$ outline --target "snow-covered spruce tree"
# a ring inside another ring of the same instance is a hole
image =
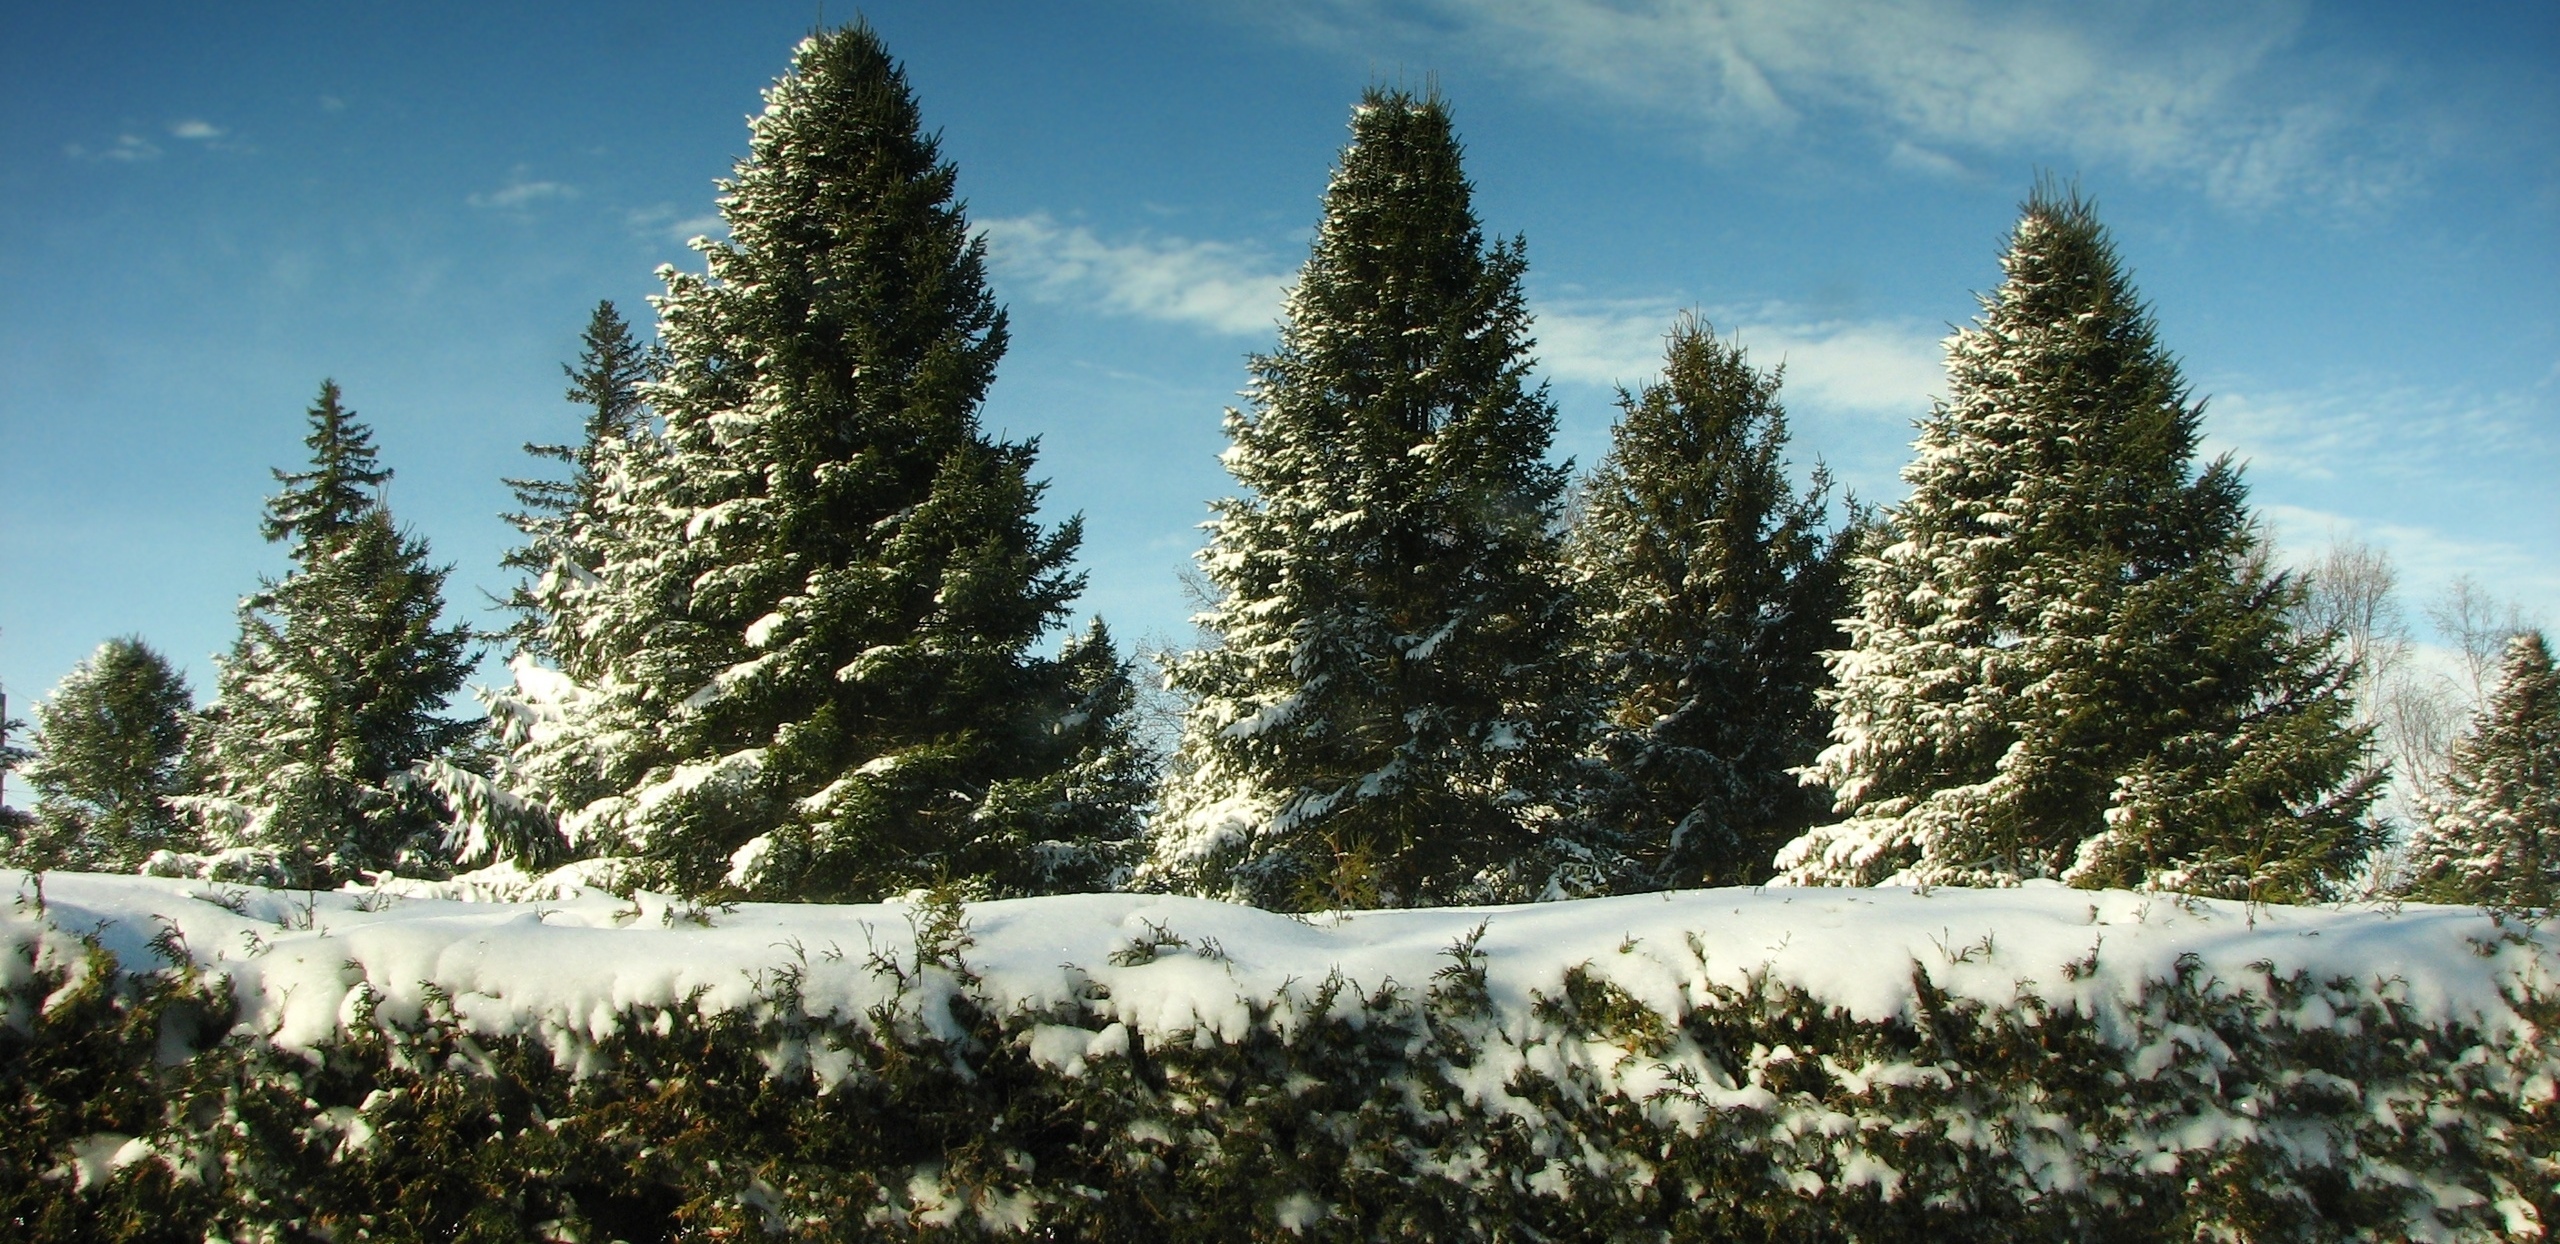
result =
[[[1066,763],[1034,781],[1003,783],[990,792],[989,818],[1021,825],[1032,852],[1028,888],[1047,893],[1094,892],[1125,885],[1138,861],[1140,840],[1161,768],[1160,755],[1137,736],[1135,663],[1120,654],[1104,622],[1097,616],[1083,633],[1066,640],[1058,661],[1067,675],[1062,697],[1045,715],[1052,737],[1046,748]]]
[[[1568,547],[1590,617],[1591,644],[1611,700],[1610,719],[1595,748],[1605,770],[1592,801],[1594,815],[1629,834],[1657,887],[1752,884],[1768,878],[1776,851],[1827,813],[1829,801],[1795,776],[1822,748],[1831,719],[1816,698],[1827,678],[1822,653],[1844,645],[1837,619],[1847,608],[1844,566],[1857,524],[1827,534],[1824,472],[1801,495],[1787,479],[1779,372],[1753,369],[1739,344],[1718,340],[1709,326],[1685,317],[1669,333],[1664,380],[1622,395],[1612,449],[1590,478]]]
[[[639,388],[657,375],[658,352],[637,340],[611,301],[600,301],[589,316],[577,361],[563,365],[569,401],[583,412],[579,444],[527,443],[529,456],[567,465],[567,477],[507,479],[519,508],[503,517],[525,537],[501,562],[523,575],[503,604],[516,617],[499,636],[511,646],[512,686],[475,691],[489,712],[477,756],[427,763],[421,774],[453,815],[449,845],[458,864],[475,865],[499,858],[535,870],[596,849],[583,831],[595,808],[611,808],[642,776],[630,741],[646,716],[614,672],[666,615],[654,602],[606,582],[610,573],[625,586],[654,567],[654,553],[676,540],[666,516],[632,493],[636,481],[658,478],[663,451]],[[564,825],[562,809],[581,813]]]
[[[38,758],[24,772],[37,793],[33,823],[6,861],[14,867],[131,872],[156,851],[188,849],[198,836],[167,800],[191,789],[188,748],[194,698],[177,670],[137,637],[111,639],[73,669],[36,709]]]
[[[1612,889],[1627,872],[1624,857],[1574,828],[1567,795],[1592,703],[1555,531],[1564,472],[1546,461],[1555,415],[1543,389],[1530,388],[1522,245],[1483,239],[1447,110],[1438,99],[1373,89],[1355,111],[1312,254],[1290,296],[1277,352],[1253,359],[1249,410],[1229,410],[1227,468],[1251,494],[1219,502],[1201,563],[1219,598],[1199,619],[1216,643],[1172,662],[1168,678],[1193,700],[1143,882],[1275,907],[1408,905],[1560,895]]]
[[[204,819],[211,845],[273,852],[287,879],[321,885],[378,870],[438,868],[443,811],[411,775],[419,766],[446,756],[474,727],[443,715],[445,703],[467,676],[471,633],[465,625],[439,626],[446,569],[429,566],[425,542],[399,532],[375,492],[392,474],[380,466],[367,428],[342,406],[337,385],[325,381],[310,417],[311,470],[276,474],[286,488],[269,503],[263,529],[270,540],[289,542],[292,570],[242,601],[240,636],[219,666],[217,703],[208,716],[206,792],[181,801]]]
[[[9,715],[5,691],[0,691],[0,841],[16,843],[33,824],[31,815],[7,804],[7,784],[10,777],[18,773],[34,753],[22,743],[26,722]]]
[[[2500,683],[2463,737],[2454,743],[2441,787],[2420,799],[2423,823],[2411,840],[2412,894],[2422,899],[2544,911],[2560,907],[2560,674],[2545,636],[2530,630],[2510,639]]]
[[[607,510],[628,518],[578,607],[591,652],[559,651],[581,755],[559,756],[547,801],[582,849],[632,854],[648,884],[796,899],[867,899],[947,878],[1000,894],[1043,889],[1054,821],[1025,794],[1073,765],[1076,740],[1056,726],[1073,699],[1069,668],[1032,650],[1082,584],[1068,568],[1080,524],[1042,530],[1031,445],[989,439],[976,416],[1005,344],[1004,320],[986,288],[983,255],[902,73],[870,30],[859,25],[805,40],[752,126],[751,148],[720,198],[731,240],[702,242],[707,274],[666,272],[659,308],[665,373],[638,393],[664,421],[663,439],[606,473]]]
[[[1975,323],[1948,340],[1949,398],[1922,424],[1907,502],[1892,512],[1888,532],[1854,563],[1858,597],[1848,648],[1832,656],[1833,740],[1809,774],[1833,791],[1843,822],[1810,830],[1781,853],[1780,876],[1798,884],[2004,884],[2045,877],[2091,886],[2151,886],[2272,901],[2313,899],[2354,869],[2379,833],[2362,814],[2377,792],[2368,729],[2353,724],[2352,665],[2332,635],[2297,633],[2286,618],[2301,589],[2257,557],[2242,481],[2227,459],[2195,469],[2200,414],[2089,203],[2046,186],[2030,197],[2003,261],[2005,278]]]
[[[567,478],[513,478],[506,480],[519,508],[503,516],[525,539],[502,557],[502,565],[523,575],[506,602],[516,620],[500,635],[517,650],[558,662],[561,650],[576,646],[579,627],[574,594],[593,581],[611,533],[602,529],[602,495],[608,474],[622,451],[651,430],[638,387],[655,376],[655,354],[636,338],[611,301],[600,301],[591,313],[577,362],[562,367],[571,384],[566,397],[585,411],[579,444],[527,443],[523,450],[538,459],[567,465]]]

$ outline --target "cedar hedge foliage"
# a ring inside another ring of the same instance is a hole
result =
[[[2560,1005],[2545,995],[2512,999],[2531,1026],[2508,1038],[2418,1020],[2400,984],[2272,975],[2243,989],[2187,962],[2147,989],[2132,1033],[2026,993],[2002,1008],[1956,999],[1913,965],[1922,1004],[1910,1021],[1868,1022],[1765,977],[1678,1016],[1659,1014],[1587,970],[1506,1023],[1486,988],[1485,953],[1463,940],[1427,987],[1362,989],[1334,975],[1302,1003],[1259,1006],[1239,1038],[1141,1039],[1111,1020],[1098,995],[1047,1013],[1001,1013],[971,967],[963,909],[945,900],[921,907],[913,953],[872,957],[895,997],[855,1020],[812,1014],[792,952],[762,983],[757,1008],[631,1007],[601,1040],[475,1035],[440,996],[412,1022],[388,1019],[359,985],[335,1041],[306,1056],[234,1027],[243,1010],[168,924],[150,965],[121,963],[98,942],[48,926],[1,965],[0,1236],[33,1241],[366,1240],[1828,1240],[2507,1239],[2535,1237],[2560,1214]],[[1163,931],[1120,950],[1119,963],[1219,951]],[[1700,1054],[1651,1077],[1627,1071],[1677,1050]]]

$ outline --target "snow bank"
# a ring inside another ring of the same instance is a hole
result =
[[[2552,944],[2470,908],[2308,909],[2036,885],[1991,891],[1727,889],[1534,905],[1293,917],[1193,898],[1108,893],[971,904],[966,962],[997,1009],[1047,1012],[1105,986],[1111,1017],[1150,1039],[1190,1038],[1197,1029],[1234,1041],[1258,1004],[1302,1011],[1337,973],[1353,993],[1427,986],[1480,925],[1488,995],[1500,1014],[1523,1017],[1576,967],[1664,1016],[1718,1006],[1720,995],[1774,984],[1799,990],[1867,1023],[1915,1018],[1915,966],[1950,996],[2002,1008],[2024,993],[2104,1019],[2141,1011],[2146,990],[2185,964],[2240,989],[2297,973],[2386,991],[2426,1024],[2459,1023],[2504,1040],[2523,1024],[2510,999],[2520,990],[2550,993],[2560,962]],[[511,903],[411,897],[439,886],[306,893],[152,877],[48,874],[42,896],[55,928],[90,932],[125,964],[152,964],[151,940],[174,927],[198,966],[228,978],[246,1005],[240,1021],[291,1049],[335,1039],[350,993],[370,987],[393,1016],[415,1015],[425,990],[447,994],[482,1036],[550,1027],[601,1033],[603,1015],[693,1001],[712,1012],[756,1007],[775,971],[793,970],[810,1013],[852,1021],[893,998],[899,986],[874,964],[916,955],[913,905],[849,906],[746,904],[707,909],[645,892],[629,900],[567,881],[526,879],[542,899]],[[5,924],[12,939],[31,938],[39,925],[22,910]],[[1130,948],[1178,941],[1185,952],[1132,957]],[[0,888],[31,892],[26,876],[0,870]]]
[[[314,894],[143,876],[0,874],[23,897],[0,915],[0,1045],[23,1037],[29,1067],[124,1058],[125,1106],[79,1105],[13,1139],[54,1185],[130,1213],[235,1215],[240,1223],[381,1221],[377,1193],[506,1159],[508,1196],[458,1195],[455,1213],[519,1215],[524,1233],[610,1238],[676,1205],[737,1229],[1182,1238],[1363,1238],[1387,1228],[1439,1238],[1715,1238],[1794,1231],[1836,1239],[2182,1237],[2488,1239],[2537,1237],[2560,1203],[2560,955],[2541,931],[2464,908],[2298,909],[2034,886],[2010,890],[1721,890],[1511,907],[1292,917],[1194,899],[1116,893],[957,905],[927,897],[871,906],[697,905],[652,893],[619,899],[576,871]],[[399,1192],[405,1230],[450,1231],[423,1193]],[[124,986],[81,976],[112,953]]]

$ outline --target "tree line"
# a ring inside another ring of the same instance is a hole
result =
[[[1135,886],[1294,909],[1513,901],[1732,883],[2136,886],[2281,902],[2339,896],[2410,821],[2396,885],[2419,897],[2548,908],[2560,890],[2560,673],[2541,634],[2517,628],[2493,688],[2400,819],[2382,816],[2374,653],[2332,580],[2278,570],[2233,462],[2197,460],[2202,414],[2089,201],[2050,183],[2029,195],[1978,317],[1948,341],[1949,394],[1921,422],[1904,502],[1876,511],[1792,476],[1780,375],[1694,317],[1669,325],[1662,379],[1622,393],[1610,451],[1582,480],[1548,460],[1557,412],[1534,370],[1523,241],[1485,234],[1444,101],[1376,88],[1357,106],[1273,351],[1251,357],[1246,404],[1225,414],[1237,495],[1212,504],[1200,644],[1161,663],[1183,710],[1178,744],[1160,755],[1136,721],[1140,669],[1098,619],[1044,656],[1080,590],[1078,519],[1043,526],[1033,444],[990,438],[977,416],[1009,337],[955,185],[899,66],[860,25],[804,41],[720,193],[728,239],[701,242],[704,272],[665,270],[652,342],[601,303],[567,372],[584,423],[576,443],[526,447],[550,472],[516,481],[509,625],[485,633],[444,619],[445,572],[387,510],[371,434],[328,381],[308,413],[308,469],[281,472],[262,527],[292,566],[247,597],[209,709],[137,638],[108,642],[35,708],[34,749],[0,745],[38,793],[31,814],[0,808],[14,865],[159,871],[316,885],[507,863],[704,896],[851,902],[938,884],[989,897]],[[481,640],[505,645],[513,676],[476,723],[446,715]]]

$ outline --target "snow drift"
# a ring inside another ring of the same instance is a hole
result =
[[[359,1166],[398,1184],[469,1149],[581,1142],[608,1170],[568,1180],[533,1160],[498,1178],[523,1232],[598,1239],[734,1226],[830,1239],[1033,1230],[1188,1238],[1368,1238],[1414,1228],[1458,1238],[1645,1238],[1816,1233],[1845,1238],[2071,1238],[2099,1234],[2308,1238],[2524,1238],[2555,1212],[2560,954],[2539,930],[2466,908],[2307,909],[2035,886],[2004,890],[1712,890],[1529,906],[1292,917],[1200,900],[1114,893],[959,905],[924,895],[876,906],[695,905],[646,893],[625,899],[562,879],[514,885],[540,901],[458,902],[471,883],[307,893],[145,877],[0,874],[22,897],[0,920],[0,999],[30,1067],[100,1037],[62,1029],[80,999],[156,1079],[122,1121],[21,1120],[35,1180],[103,1214],[119,1196],[213,1224],[435,1228],[436,1208],[343,1199]],[[277,1136],[248,1144],[241,1098],[290,1080]],[[416,1113],[439,1094],[498,1094],[460,1133]],[[728,1103],[673,1102],[666,1084],[696,1082]]]

